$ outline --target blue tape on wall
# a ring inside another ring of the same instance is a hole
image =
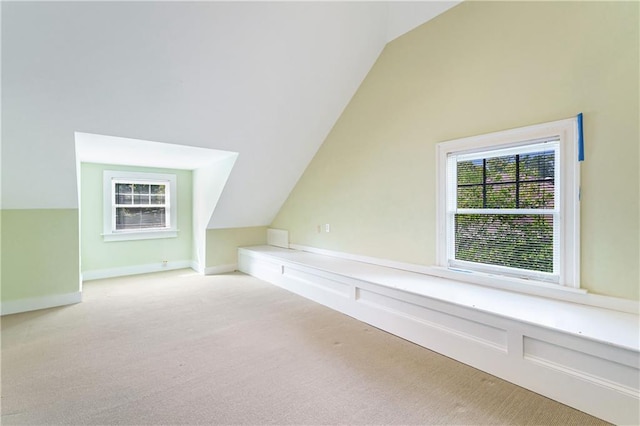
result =
[[[584,161],[584,145],[583,122],[583,114],[579,113],[577,116],[578,138],[578,161]]]

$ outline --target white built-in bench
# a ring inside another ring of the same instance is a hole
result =
[[[319,254],[270,246],[239,248],[238,267],[241,271],[274,284],[425,347],[615,424],[640,424],[640,327],[638,314],[500,290],[403,270]]]

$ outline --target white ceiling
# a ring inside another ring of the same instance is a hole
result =
[[[387,21],[387,43],[422,24],[430,20],[463,1],[458,1],[394,1],[388,3],[389,7]]]
[[[193,147],[182,145],[162,143],[157,142],[76,132],[75,136],[76,148],[76,159],[80,162],[150,167],[192,170],[207,166],[236,155],[237,153],[212,149]]]
[[[388,41],[458,3],[452,2],[38,2],[2,2],[2,104],[3,108],[2,193],[3,208],[77,208],[74,133],[106,135],[238,153],[238,157],[209,225],[216,228],[268,225],[269,224]],[[176,154],[166,145],[164,159]]]

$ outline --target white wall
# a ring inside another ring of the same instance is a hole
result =
[[[385,44],[385,9],[382,5],[343,3],[265,3],[85,2],[17,3],[3,3],[3,186],[4,208],[77,208],[74,138],[75,131],[234,151],[241,154],[212,224],[217,227],[268,224]]]
[[[201,167],[193,171],[193,250],[195,265],[194,265],[198,272],[204,273],[206,266],[206,242],[207,226],[213,213],[231,171],[237,159],[237,155],[233,155],[210,165]]]

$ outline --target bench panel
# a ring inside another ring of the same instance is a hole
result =
[[[583,336],[579,332],[569,333],[567,329],[581,330],[582,326],[554,329],[547,324],[538,324],[509,316],[514,310],[511,305],[504,315],[482,310],[473,305],[464,305],[428,296],[428,291],[406,291],[398,283],[408,278],[392,268],[377,269],[375,274],[348,273],[343,271],[373,270],[364,263],[340,259],[336,264],[340,266],[333,271],[330,256],[314,254],[318,259],[290,250],[258,247],[239,249],[239,266],[240,270],[432,350],[595,416],[616,424],[640,424],[640,355],[638,350]],[[611,315],[611,327],[626,327],[633,322],[617,313]],[[591,308],[600,322],[608,318],[605,309]],[[571,302],[564,302],[569,313],[573,307]],[[554,308],[565,306],[555,301]],[[412,277],[412,286],[418,285]],[[314,262],[303,263],[306,258]]]

